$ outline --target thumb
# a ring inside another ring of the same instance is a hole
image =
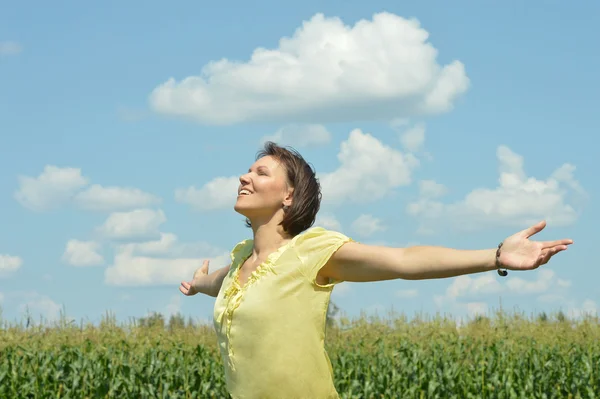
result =
[[[204,274],[208,274],[209,266],[209,260],[204,260],[202,267],[200,269]]]
[[[528,238],[544,229],[546,225],[546,221],[542,220],[536,224],[522,231],[522,234],[527,238]]]
[[[201,278],[201,276],[209,274],[208,273],[208,260],[204,260],[203,264],[200,268],[196,269],[193,275],[193,280],[196,280],[197,278]]]

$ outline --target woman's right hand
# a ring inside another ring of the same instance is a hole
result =
[[[201,293],[211,295],[213,280],[208,274],[209,262],[207,259],[203,263],[202,267],[198,268],[194,273],[192,280],[188,282],[182,281],[179,288],[182,293],[187,296],[192,296]]]

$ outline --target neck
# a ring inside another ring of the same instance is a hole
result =
[[[253,236],[253,252],[251,258],[253,261],[260,260],[264,260],[269,254],[278,250],[283,245],[290,241],[291,237],[284,231],[282,226],[278,225],[281,220],[280,218],[273,218],[268,221],[263,222],[257,221],[252,221]]]

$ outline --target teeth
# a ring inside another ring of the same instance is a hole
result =
[[[248,195],[251,193],[247,190],[241,190],[239,194],[242,195]]]

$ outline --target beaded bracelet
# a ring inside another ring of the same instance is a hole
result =
[[[503,277],[506,277],[508,273],[509,272],[505,269],[501,269],[501,265],[499,259],[500,254],[500,250],[503,244],[503,242],[501,242],[498,246],[496,253],[496,257],[495,262],[497,269],[498,274]]]

